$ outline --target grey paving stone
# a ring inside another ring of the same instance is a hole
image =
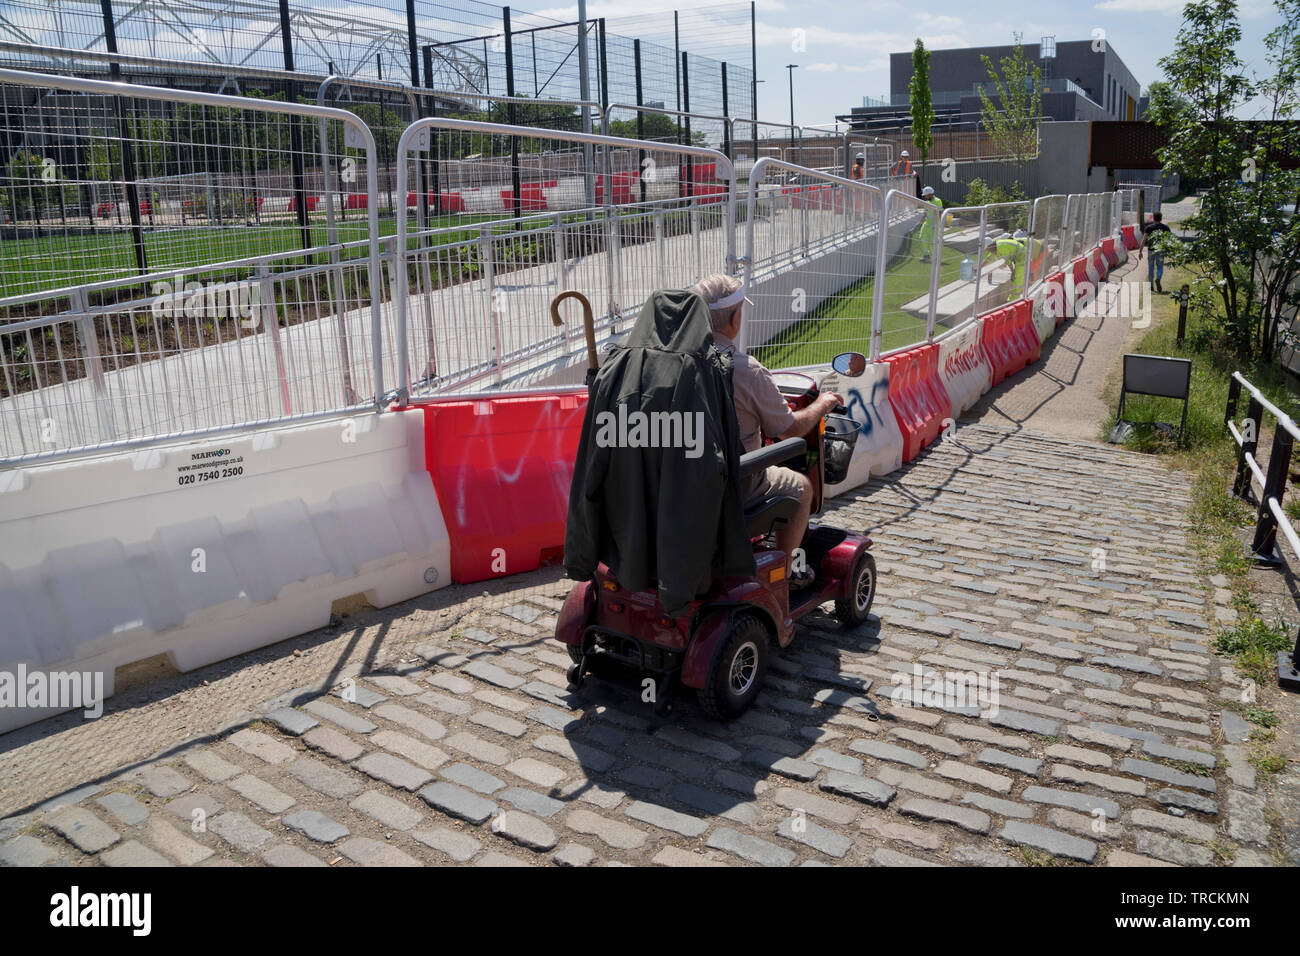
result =
[[[1051,737],[1057,736],[1060,726],[1058,722],[1030,714],[999,708],[995,714],[990,715],[989,722],[994,725],[1016,730],[1025,731]]]
[[[90,811],[82,807],[67,807],[45,820],[45,824],[62,836],[83,852],[89,854],[98,853],[120,840],[120,835]]]
[[[928,759],[922,754],[891,744],[880,741],[867,739],[854,739],[848,747],[855,752],[862,753],[875,758],[904,764],[919,769],[926,769],[929,764]]]
[[[224,759],[208,748],[189,751],[183,759],[187,766],[196,771],[211,782],[222,782],[245,772],[242,768]]]
[[[40,804],[37,809],[46,813],[51,813],[63,807],[76,805],[103,791],[105,786],[97,784],[87,784],[62,793]]]
[[[245,774],[226,783],[230,788],[269,813],[275,814],[282,813],[296,803],[295,799],[253,774]]]
[[[538,707],[530,710],[525,714],[526,718],[534,721],[561,732],[569,732],[582,724],[582,718],[567,712],[548,707]]]
[[[1065,677],[1116,690],[1123,686],[1123,678],[1119,675],[1085,666],[1071,666],[1065,668],[1062,673]]]
[[[161,764],[150,764],[127,775],[127,779],[137,783],[155,796],[165,799],[176,796],[187,791],[194,785],[192,781],[169,766]]]
[[[1130,813],[1130,820],[1135,827],[1158,830],[1181,837],[1205,843],[1210,842],[1215,838],[1216,831],[1214,827],[1188,818],[1141,808],[1135,808]],[[1229,798],[1231,815],[1231,794]]]
[[[362,717],[353,714],[323,699],[316,699],[303,705],[303,709],[315,716],[349,732],[363,735],[371,733],[378,728],[376,724]]]
[[[1153,795],[1155,800],[1161,804],[1192,809],[1210,815],[1218,815],[1218,806],[1217,802],[1201,795],[1170,788],[1166,788],[1158,791]]]
[[[394,731],[382,730],[376,732],[369,738],[370,742],[424,770],[432,772],[437,770],[451,759],[447,753],[436,747],[412,736]]]
[[[533,741],[533,746],[544,751],[564,757],[577,763],[590,772],[606,773],[613,769],[616,762],[613,756],[604,751],[586,744],[555,735],[541,735]]]
[[[993,748],[984,748],[978,756],[979,762],[1015,770],[1033,777],[1039,777],[1042,765],[1042,760],[1009,753]]]
[[[286,707],[281,707],[266,713],[265,719],[288,735],[297,737],[319,725],[318,721],[300,711]]]
[[[334,729],[326,727],[319,727],[307,733],[301,738],[305,744],[313,749],[319,750],[345,762],[353,761],[364,753],[364,747]]]
[[[498,799],[528,813],[540,818],[548,818],[553,816],[565,807],[565,803],[529,789],[516,787],[511,787],[495,795]]]
[[[370,753],[353,764],[357,769],[377,780],[402,789],[414,792],[434,778],[426,771],[389,754],[383,753]]]
[[[226,812],[211,820],[208,825],[210,831],[245,852],[254,852],[273,840],[272,834],[259,826],[243,814],[235,812]]]
[[[809,753],[807,759],[811,762],[831,769],[850,774],[861,774],[864,762],[856,758],[846,756],[825,748],[820,748]]]
[[[757,823],[759,816],[754,804],[748,801],[738,801],[732,797],[691,784],[684,783],[673,786],[669,792],[670,796],[681,803],[712,816],[718,816],[751,826]]]
[[[1090,727],[1094,730],[1120,737],[1141,741],[1149,741],[1160,742],[1162,738],[1160,734],[1150,731],[1132,728],[1122,725],[1103,722],[1091,722]]]
[[[800,781],[812,781],[822,769],[807,761],[781,755],[772,751],[754,750],[745,754],[744,763]]]
[[[29,835],[19,834],[0,846],[0,866],[9,867],[36,867],[41,866],[57,858],[58,854],[39,840]]]
[[[393,722],[420,735],[428,740],[435,741],[441,740],[446,734],[446,727],[440,722],[416,710],[397,703],[386,702],[375,707],[372,712],[376,716]]]
[[[999,838],[1014,845],[1026,845],[1055,855],[1090,863],[1094,860],[1098,848],[1096,843],[1088,840],[1046,827],[1017,820],[1013,820],[1006,823],[999,834]]]
[[[1210,848],[1191,844],[1154,832],[1141,831],[1136,834],[1135,845],[1137,853],[1175,863],[1179,865],[1205,867],[1213,865],[1214,853]]]
[[[696,837],[708,830],[708,824],[701,819],[652,803],[641,801],[633,801],[624,810],[627,816],[645,823],[688,837]]]
[[[888,848],[882,847],[875,850],[872,856],[873,864],[884,867],[936,867],[940,864],[912,857]]]
[[[1143,752],[1151,757],[1194,763],[1212,769],[1216,766],[1216,759],[1211,755],[1198,750],[1173,746],[1149,740],[1143,742]]]
[[[333,843],[349,835],[349,828],[315,810],[302,810],[285,816],[282,822],[290,828],[303,834],[313,841],[321,843]]]
[[[519,810],[508,810],[500,813],[492,819],[491,828],[494,833],[523,847],[539,852],[544,852],[555,847],[558,839],[554,831],[543,821]]]
[[[437,782],[421,790],[418,795],[428,804],[441,812],[476,825],[483,823],[497,812],[498,808],[494,803],[453,784],[442,782]]]
[[[374,674],[366,676],[367,681],[386,693],[395,696],[415,696],[421,692],[421,687],[417,684],[402,676],[393,674]]]
[[[1021,865],[1010,858],[993,850],[978,846],[966,844],[960,844],[953,847],[950,854],[954,862],[984,867],[1016,867]]]
[[[671,725],[665,725],[656,732],[654,736],[670,744],[702,754],[723,763],[739,760],[742,755],[740,751],[722,742],[697,735]]]
[[[903,815],[928,820],[953,824],[974,833],[986,834],[991,826],[991,818],[984,812],[924,798],[910,798],[899,805],[898,810]]]
[[[296,778],[309,788],[325,795],[339,799],[349,799],[362,791],[362,784],[353,778],[313,758],[305,757],[294,761],[284,768],[286,773]]]
[[[1030,819],[1034,814],[1033,808],[1016,802],[999,798],[977,791],[970,791],[963,795],[961,803],[975,807],[990,813],[1010,818],[1017,818]]]
[[[410,835],[420,842],[444,854],[456,862],[468,862],[481,848],[481,843],[466,834],[443,827],[438,827],[429,830],[413,831]]]
[[[369,709],[389,698],[366,686],[354,682],[350,682],[332,691],[334,696],[347,702],[353,703],[365,709]]]
[[[221,812],[223,806],[211,794],[201,793],[191,793],[166,803],[166,809],[184,821],[187,826],[191,826],[197,821],[205,821]]]
[[[527,725],[521,722],[490,711],[483,710],[476,712],[469,717],[471,722],[488,728],[504,735],[515,738],[521,738],[527,731]]]
[[[267,734],[246,728],[231,735],[227,740],[244,752],[254,756],[267,763],[275,765],[286,763],[296,758],[299,754],[294,748]],[[160,796],[169,796],[175,794],[156,794]],[[189,787],[182,787],[177,793]]]
[[[1254,727],[1231,710],[1222,710],[1220,714],[1220,725],[1229,743],[1240,743],[1248,740]]]
[[[1121,760],[1118,769],[1123,772],[1177,786],[1213,793],[1217,791],[1217,785],[1212,778],[1196,776],[1154,762],[1125,757]]]
[[[901,770],[891,765],[882,765],[874,769],[876,778],[887,785],[921,794],[939,800],[951,800],[957,793],[956,788],[945,782],[926,775]]]
[[[363,837],[353,837],[338,845],[338,851],[361,866],[410,867],[419,866],[419,861],[395,847],[379,841]]]
[[[565,820],[566,824],[576,832],[596,836],[611,847],[628,850],[642,847],[648,836],[641,830],[616,820],[612,820],[581,808],[574,808],[568,814]]]
[[[510,690],[518,689],[528,682],[525,679],[509,672],[500,667],[483,660],[476,660],[464,666],[461,672],[491,684]]]
[[[1262,797],[1235,789],[1229,791],[1227,796],[1228,828],[1230,837],[1240,843],[1253,843],[1263,845],[1268,844],[1270,829],[1265,813],[1265,801]]]
[[[558,865],[568,867],[581,867],[589,865],[595,858],[594,852],[588,848],[574,843],[568,843],[553,854],[552,858]]]
[[[106,866],[116,868],[155,867],[172,867],[171,862],[155,851],[137,840],[130,840],[112,849],[102,853],[99,860]]]
[[[822,853],[835,858],[843,858],[852,847],[852,839],[801,817],[791,816],[784,819],[778,824],[776,831],[780,836],[811,847]]]
[[[758,838],[724,827],[718,827],[709,837],[706,843],[708,847],[732,853],[750,862],[770,867],[779,866],[789,866],[796,857],[795,853]]]
[[[458,763],[442,767],[439,772],[440,776],[449,781],[485,795],[490,795],[507,786],[505,781],[465,763]]]
[[[409,830],[418,825],[424,818],[424,814],[399,800],[371,789],[359,795],[349,804],[350,808],[371,817],[386,827],[396,830]]]
[[[1031,803],[1038,803],[1065,807],[1089,813],[1096,809],[1102,809],[1108,818],[1117,820],[1119,813],[1119,806],[1115,801],[1082,793],[1035,786],[1030,786],[1021,795],[1021,799]]]
[[[266,850],[261,856],[262,860],[271,866],[285,868],[316,867],[325,867],[326,863],[309,853],[297,847],[285,844],[281,844]]]
[[[135,798],[127,794],[119,792],[113,792],[100,797],[96,801],[99,805],[112,814],[124,825],[133,826],[145,820],[149,814],[149,810]]]

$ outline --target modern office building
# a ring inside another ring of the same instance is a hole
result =
[[[1046,36],[1039,43],[1024,43],[1026,55],[1038,65],[1043,75],[1042,114],[1056,121],[1093,120],[1132,120],[1141,118],[1141,86],[1108,41],[1091,39],[1059,42]],[[1015,47],[1008,45],[930,51],[930,84],[937,125],[976,123],[982,108],[978,92],[981,87],[996,99],[996,88],[982,59],[985,55],[1000,68],[1001,59],[1011,56]],[[863,105],[837,117],[865,130],[895,127],[910,122],[910,81],[913,73],[911,50],[890,55],[890,91],[888,99],[863,97]]]

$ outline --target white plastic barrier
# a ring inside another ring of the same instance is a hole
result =
[[[889,400],[889,365],[885,363],[868,363],[863,374],[857,377],[839,376],[838,388],[851,417],[862,425],[845,480],[839,484],[827,485],[826,492],[828,497],[850,490],[868,481],[871,476],[887,474],[902,466],[903,438]]]
[[[103,696],[112,696],[115,668],[164,653],[183,672],[327,625],[333,601],[359,594],[380,608],[450,583],[449,539],[425,460],[423,415],[417,410],[303,425],[0,473],[0,702],[0,733],[71,707],[19,707],[4,699],[4,676],[34,671],[102,674]]]
[[[952,417],[956,419],[979,400],[980,396],[990,389],[992,378],[992,369],[986,354],[981,346],[983,319],[974,319],[936,339],[939,345],[939,374],[952,404]]]
[[[1049,307],[1049,290],[1046,283],[1040,283],[1038,287],[1032,294],[1032,321],[1041,346],[1055,333],[1056,323],[1055,315]],[[1052,302],[1059,305],[1061,293],[1055,292],[1052,296]]]
[[[1115,248],[1118,254],[1118,263],[1116,267],[1124,265],[1127,262],[1129,253],[1124,243],[1123,236],[1120,231],[1116,231],[1113,237],[1115,242]]]

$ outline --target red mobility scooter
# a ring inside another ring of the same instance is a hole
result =
[[[662,716],[670,710],[675,682],[696,690],[703,711],[717,719],[732,719],[750,707],[762,685],[772,643],[784,648],[794,639],[796,620],[832,600],[837,618],[849,628],[867,620],[876,590],[876,567],[867,535],[810,521],[795,562],[804,561],[816,572],[813,585],[791,592],[786,554],[775,546],[774,530],[798,511],[799,499],[781,494],[745,501],[743,508],[746,531],[753,547],[757,571],[753,578],[720,578],[679,617],[666,615],[655,591],[627,592],[603,562],[592,579],[574,585],[560,613],[555,637],[565,645],[573,662],[567,674],[571,689],[580,687],[595,659],[612,659],[654,679],[655,711]],[[741,481],[771,465],[783,464],[808,475],[813,485],[812,516],[821,511],[824,486],[844,480],[860,426],[839,407],[806,435],[773,443],[740,457]],[[815,378],[798,372],[773,375],[783,396],[796,411],[815,400],[820,390]],[[859,374],[866,361],[860,353],[843,353],[831,365],[838,374]]]

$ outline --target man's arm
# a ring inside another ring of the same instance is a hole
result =
[[[793,413],[794,421],[790,428],[777,437],[777,441],[793,437],[803,437],[816,425],[819,420],[836,407],[843,404],[843,398],[835,392],[828,392],[822,394],[810,405]]]

